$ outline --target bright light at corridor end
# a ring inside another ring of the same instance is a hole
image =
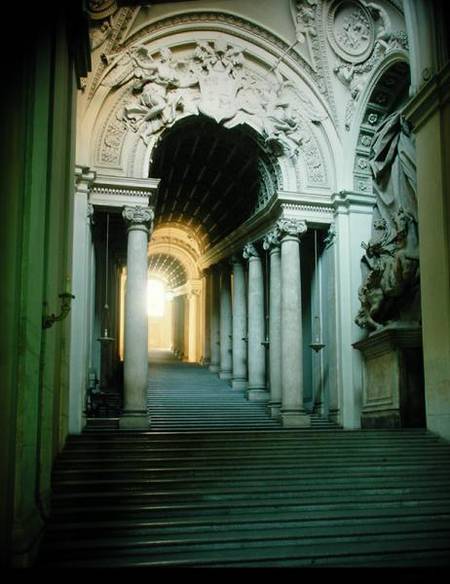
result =
[[[163,317],[165,310],[165,304],[166,296],[165,285],[162,281],[154,279],[149,279],[147,283],[147,312],[150,317]]]

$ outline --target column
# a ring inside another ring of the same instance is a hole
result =
[[[227,380],[232,379],[232,323],[231,300],[231,285],[230,266],[226,261],[221,264],[220,285],[220,365],[219,378]]]
[[[210,326],[210,309],[211,287],[211,276],[208,270],[205,270],[204,273],[205,278],[204,293],[204,306],[203,304],[204,316],[203,321],[204,325],[203,346],[203,366],[209,367],[211,356]]]
[[[240,257],[235,255],[232,257],[233,275],[232,317],[232,387],[235,389],[247,389],[247,317],[246,294],[245,275],[243,263]]]
[[[269,406],[272,417],[279,418],[281,414],[282,393],[281,384],[281,270],[280,233],[276,226],[274,229],[265,236],[263,243],[264,249],[269,250],[270,258],[269,327],[269,358],[270,380],[270,397]]]
[[[264,284],[261,258],[254,244],[249,243],[245,247],[243,253],[243,257],[248,260],[249,267],[248,268],[248,383],[247,396],[250,401],[268,401],[269,395],[266,389],[265,376],[265,348],[264,344],[265,338],[264,290]]]
[[[282,219],[276,224],[280,232],[281,244],[281,377],[282,399],[281,417],[284,427],[305,427],[310,425],[310,419],[303,407],[303,348],[302,325],[301,288],[300,259],[300,235],[306,231],[306,222],[288,219]]]
[[[148,373],[148,323],[146,302],[147,298],[147,250],[149,230],[148,226],[149,222],[151,231],[154,213],[151,208],[135,207],[124,207],[123,216],[128,226],[127,263],[127,289],[125,303],[125,349],[124,372],[124,409],[120,422],[120,428],[129,429],[148,429],[149,421],[146,405],[147,377]]]
[[[187,356],[189,362],[198,362],[198,346],[197,342],[198,336],[198,307],[200,292],[200,282],[195,281],[195,283],[191,281],[189,284],[189,290],[187,296],[188,327],[188,345]]]
[[[210,350],[211,358],[209,369],[212,372],[219,372],[220,364],[220,341],[219,337],[220,331],[220,306],[219,302],[220,294],[220,282],[218,269],[215,265],[211,270],[211,287],[210,310]]]
[[[88,202],[89,191],[95,178],[95,173],[77,166],[76,172],[77,182],[74,200],[74,220],[72,274],[72,292],[75,296],[71,309],[70,377],[69,386],[69,433],[80,433],[83,426],[82,418],[88,384],[89,360],[89,351],[90,309],[92,302],[90,277],[92,277],[91,262],[92,246],[90,225],[93,208]]]

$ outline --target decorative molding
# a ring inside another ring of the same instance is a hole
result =
[[[323,242],[326,250],[327,249],[328,249],[334,245],[336,238],[337,234],[336,225],[333,221],[333,223],[331,223],[327,232],[327,234],[324,238]]]
[[[245,123],[256,129],[263,139],[266,146],[277,156],[297,157],[302,150],[307,162],[307,171],[312,183],[324,183],[326,178],[324,167],[318,146],[309,124],[322,122],[326,117],[319,113],[305,94],[276,71],[269,80],[248,69],[243,49],[222,39],[197,42],[191,53],[183,58],[176,58],[169,48],[161,48],[152,56],[144,45],[133,46],[111,59],[110,64],[101,83],[113,89],[128,86],[128,98],[109,124],[102,146],[101,161],[109,163],[117,163],[124,129],[135,132],[147,145],[166,129],[185,116],[202,114],[229,128]],[[122,122],[122,132],[117,126],[117,117]]]
[[[138,179],[127,177],[116,177],[101,175],[98,174],[89,195],[89,202],[94,205],[98,206],[117,207],[131,206],[136,205],[146,207],[150,204],[154,204],[159,181],[159,179]]]
[[[282,239],[288,236],[291,237],[299,237],[304,234],[307,230],[307,225],[305,221],[296,219],[288,218],[282,218],[276,224],[279,231],[281,239]]]
[[[329,43],[337,55],[345,61],[352,63],[358,63],[367,60],[372,51],[375,38],[375,30],[374,23],[368,8],[355,0],[339,0],[333,3],[328,12],[327,19],[327,31]]]
[[[122,212],[122,216],[128,225],[129,228],[134,227],[140,225],[144,225],[153,221],[154,217],[154,213],[153,209],[147,207],[133,206],[125,206]]]
[[[425,84],[421,86],[417,93],[411,98],[403,110],[403,114],[407,120],[411,123],[415,133],[419,130],[435,112],[450,102],[450,61],[445,66]]]
[[[263,249],[267,250],[280,249],[280,238],[281,234],[278,225],[276,225],[264,236],[263,241]]]
[[[243,258],[249,260],[254,257],[259,259],[260,255],[253,243],[248,243],[244,246],[243,251]]]

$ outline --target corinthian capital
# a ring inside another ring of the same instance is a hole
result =
[[[243,251],[243,256],[245,259],[249,259],[252,257],[259,257],[259,254],[256,248],[253,243],[249,243],[244,246]]]
[[[264,236],[263,243],[263,247],[265,250],[269,250],[280,247],[280,231],[277,225]]]
[[[135,227],[144,226],[147,230],[149,226],[146,224],[152,223],[154,218],[154,213],[153,209],[148,207],[132,206],[126,206],[123,210],[122,215],[127,224],[129,229]]]
[[[305,221],[301,220],[285,218],[286,219],[281,219],[277,222],[277,226],[279,230],[281,238],[288,236],[295,237],[299,237],[307,231],[307,226]]]

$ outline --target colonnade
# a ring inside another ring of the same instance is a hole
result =
[[[193,286],[188,286],[187,293],[173,299],[173,344],[178,358],[196,361],[189,348],[198,345],[199,322],[209,329],[203,336],[203,364],[222,379],[228,380],[233,390],[244,390],[248,400],[266,402],[272,416],[280,419],[285,427],[304,427],[311,424],[304,407],[304,400],[302,287],[300,266],[301,240],[307,229],[305,221],[283,218],[277,221],[265,235],[249,243],[204,271],[204,315],[200,320],[199,281]],[[127,225],[127,289],[125,297],[124,326],[124,406],[119,426],[128,429],[148,427],[149,417],[146,406],[146,395],[148,379],[148,331],[145,292],[148,274],[148,240],[152,230],[153,210],[148,207],[130,206],[123,209],[122,215]],[[265,256],[270,265],[264,265]]]
[[[240,252],[210,267],[207,271],[206,304],[209,315],[209,370],[224,379],[230,379],[232,388],[246,390],[248,400],[267,402],[273,417],[281,417],[284,427],[304,427],[311,423],[303,405],[303,368],[302,363],[303,345],[300,259],[301,237],[307,230],[306,222],[292,219],[280,219],[262,239],[247,243]],[[269,299],[270,305],[270,318],[267,327],[263,253],[269,251],[270,265]]]

